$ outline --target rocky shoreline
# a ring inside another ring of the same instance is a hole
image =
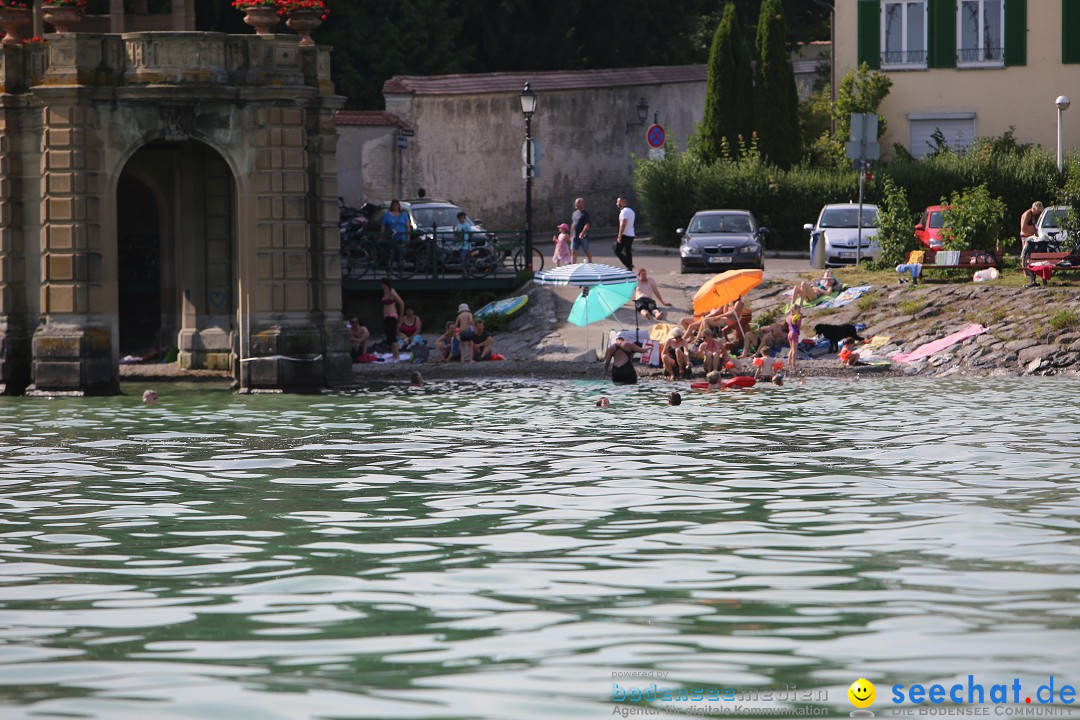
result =
[[[800,361],[792,377],[946,377],[953,376],[1008,377],[1027,375],[1080,376],[1080,318],[1077,314],[1080,288],[1070,286],[1025,288],[970,283],[878,286],[858,300],[840,309],[807,308],[803,325],[808,330],[818,323],[866,323],[864,337],[889,336],[892,340],[872,353],[878,360],[913,349],[977,322],[989,329],[985,334],[968,339],[922,361],[883,368],[853,368],[840,366],[834,355]],[[529,285],[522,289],[530,298],[525,310],[496,335],[496,350],[507,360],[481,363],[379,363],[354,365],[354,382],[405,382],[416,369],[430,380],[502,378],[572,379],[606,379],[602,363],[594,359],[598,350],[582,353],[577,329],[565,324],[569,303],[550,289]],[[209,371],[184,371],[175,364],[121,366],[121,378],[126,380],[207,379],[230,377],[228,373]],[[790,285],[784,281],[767,281],[746,297],[755,316],[781,305]],[[600,347],[602,331],[618,325],[609,320],[590,326],[594,348]],[[663,379],[661,370],[638,365],[640,379]],[[689,292],[700,278],[677,278]]]

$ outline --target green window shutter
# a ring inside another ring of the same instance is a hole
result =
[[[941,68],[949,68],[956,67],[956,0],[928,0],[928,67]]]
[[[1062,0],[1062,62],[1068,64],[1080,63],[1080,0]]]
[[[1026,66],[1027,7],[1027,0],[1004,0],[1004,66]]]
[[[858,36],[857,41],[857,58],[858,64],[867,63],[871,69],[880,69],[880,36],[881,32],[880,7],[880,0],[859,0],[858,4],[857,25]]]

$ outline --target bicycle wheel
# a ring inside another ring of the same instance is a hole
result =
[[[353,242],[342,246],[342,277],[350,279],[360,279],[368,273],[372,266],[372,259],[368,250],[357,243]]]
[[[493,252],[487,248],[477,248],[470,251],[465,262],[465,269],[467,274],[472,277],[481,278],[489,275],[496,270],[496,258]]]
[[[513,256],[513,265],[515,272],[520,273],[527,269],[525,250],[518,249]],[[533,261],[532,266],[533,271],[539,271],[543,269],[544,261],[543,253],[538,248],[533,248],[532,257]]]

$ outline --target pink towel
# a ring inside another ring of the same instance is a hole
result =
[[[913,362],[933,355],[965,339],[985,333],[989,329],[976,323],[974,323],[961,330],[938,340],[925,344],[910,352],[891,355],[891,361],[902,363]]]

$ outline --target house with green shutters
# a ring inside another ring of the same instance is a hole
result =
[[[894,86],[879,110],[887,122],[887,132],[881,139],[886,156],[895,142],[920,157],[933,150],[933,136],[938,133],[951,148],[968,148],[975,137],[998,136],[1015,127],[1016,140],[1056,149],[1058,111],[1054,100],[1064,94],[1080,102],[1080,0],[837,0],[835,4],[836,70],[838,79],[863,62],[889,76]],[[1080,144],[1080,104],[1062,114],[1065,151]]]

